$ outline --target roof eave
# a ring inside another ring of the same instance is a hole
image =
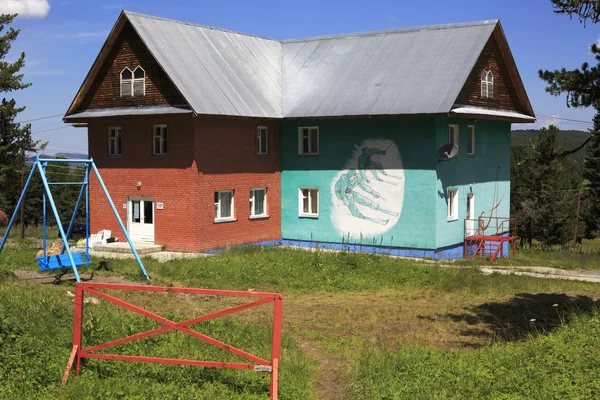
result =
[[[64,116],[63,120],[74,112],[81,104],[90,87],[97,75],[108,55],[112,49],[116,41],[123,29],[127,20],[126,14],[122,11],[107,38],[85,78],[77,93]]]

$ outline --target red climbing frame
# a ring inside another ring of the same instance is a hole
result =
[[[282,294],[269,293],[219,290],[114,284],[85,282],[75,284],[75,304],[73,342],[73,347],[63,379],[63,385],[67,382],[71,368],[75,363],[76,373],[79,376],[82,358],[113,360],[210,367],[245,369],[270,373],[270,399],[277,399],[282,317]],[[203,334],[188,328],[188,326],[269,303],[274,303],[274,311],[271,362]],[[256,301],[177,323],[101,291],[98,289],[188,294],[233,297],[245,297],[257,299]],[[155,329],[87,348],[82,348],[82,325],[84,292],[98,297],[163,324],[163,327]],[[100,353],[98,352],[115,346],[167,332],[177,330],[183,333],[247,359],[254,363],[238,363],[162,358]]]

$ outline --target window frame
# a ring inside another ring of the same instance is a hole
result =
[[[132,86],[131,84],[132,96],[130,97],[143,97],[146,95],[145,86],[146,73],[145,69],[138,65],[132,72]],[[142,82],[143,90],[141,95],[137,96],[135,94],[135,83],[140,81]],[[135,78],[135,73],[139,68],[144,74],[144,78]]]
[[[455,124],[449,124],[448,127],[448,144],[456,144],[460,149],[459,144],[460,132],[459,125]],[[454,134],[451,133],[452,129],[456,129],[455,130]]]
[[[298,194],[298,209],[300,218],[311,218],[315,219],[319,218],[320,204],[320,197],[319,188],[313,187],[299,187]],[[308,189],[308,199],[309,211],[308,213],[303,211],[303,204],[304,196],[303,191]],[[312,207],[312,194],[311,196],[312,191],[316,191],[317,201],[316,199],[317,208],[316,212],[313,212]]]
[[[168,125],[166,124],[153,124],[152,127],[152,157],[164,157],[168,155]],[[160,135],[161,139],[159,152],[156,151],[156,130],[158,127],[160,130]],[[163,133],[165,134],[165,138],[163,138]],[[167,145],[165,146],[165,140]],[[166,146],[166,152],[164,148]]]
[[[235,216],[235,189],[230,189],[226,190],[215,190],[213,196],[213,211],[215,206],[217,206],[217,213],[215,213],[219,215],[214,215],[214,223],[231,222],[236,221]],[[221,217],[221,204],[222,200],[221,195],[223,193],[231,193],[231,198],[230,203],[231,215],[227,217]],[[214,202],[214,195],[218,195],[218,202]]]
[[[468,136],[467,151],[467,155],[470,156],[474,156],[475,154],[475,125],[468,125]]]
[[[457,187],[447,188],[447,218],[448,222],[457,221],[459,212],[458,202],[459,190]],[[451,195],[452,192],[455,195]]]
[[[108,156],[111,157],[118,158],[122,156],[122,128],[119,126],[109,126],[108,129]],[[115,138],[115,150],[119,150],[114,153],[111,152],[111,143]],[[116,134],[114,139],[111,135],[114,131]]]
[[[128,67],[126,67],[121,70],[119,75],[120,79],[120,97],[134,97],[133,94],[133,84],[134,76],[133,71]],[[123,83],[124,81],[128,81],[130,84],[129,94],[124,94],[123,87]],[[131,79],[123,79],[123,74],[127,69],[131,74]]]
[[[257,126],[257,155],[260,156],[265,156],[269,154],[269,140],[268,127],[266,126]],[[262,142],[261,131],[264,130],[265,134],[265,152],[262,152]]]
[[[267,204],[267,187],[262,187],[260,188],[254,188],[250,189],[250,214],[249,219],[263,219],[269,217],[268,213]],[[263,192],[263,214],[256,214],[255,205],[256,192],[261,191]]]
[[[483,69],[481,75],[481,97],[487,99],[494,99],[494,76],[492,71]]]
[[[320,149],[320,130],[318,126],[299,126],[298,129],[298,155],[303,156],[314,156],[319,155]],[[302,147],[303,139],[303,130],[308,129],[308,152],[303,152],[303,145]],[[311,136],[312,130],[316,130],[316,150],[314,153],[311,148]]]

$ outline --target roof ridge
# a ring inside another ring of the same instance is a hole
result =
[[[157,16],[136,12],[125,10],[123,10],[123,13],[128,16],[135,16],[145,18],[158,20],[192,26],[207,29],[240,35],[278,42],[282,42],[280,40],[262,36],[227,29],[195,23]]]
[[[411,27],[386,29],[351,33],[338,34],[318,36],[306,38],[286,39],[280,41],[283,43],[287,43],[311,41],[319,40],[334,39],[356,37],[373,36],[377,35],[395,33],[404,33],[422,31],[426,31],[461,28],[468,27],[490,25],[494,25],[498,23],[499,19],[493,19],[491,20],[484,20],[459,23],[441,24],[427,25]]]
[[[306,38],[284,39],[276,39],[227,29],[173,19],[125,10],[122,11],[128,16],[134,16],[191,26],[218,31],[283,43],[301,42],[330,39],[371,36],[393,33],[401,33],[447,29],[487,25],[494,25],[498,23],[498,19],[476,21],[459,23],[441,24],[425,25],[412,27],[398,28],[337,34],[310,37]]]

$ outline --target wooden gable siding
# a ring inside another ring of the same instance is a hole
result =
[[[493,35],[484,48],[481,54],[456,101],[456,104],[469,105],[507,110],[519,112],[524,112],[509,74],[506,64],[502,58],[499,47]],[[494,94],[493,98],[483,98],[481,95],[481,73],[483,69],[492,71],[494,78]]]
[[[187,103],[149,51],[131,25],[127,23],[116,42],[112,50],[105,61],[84,100],[78,110],[124,107],[174,105],[182,105]],[[125,67],[129,67],[132,71],[139,65],[146,71],[145,96],[133,97],[120,97],[120,73]]]

